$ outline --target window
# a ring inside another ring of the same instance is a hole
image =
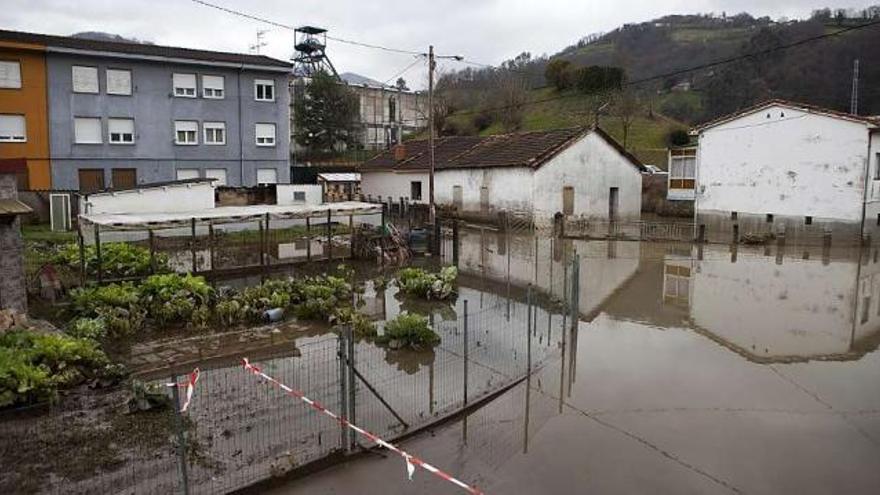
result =
[[[454,185],[452,193],[453,197],[453,204],[456,208],[461,209],[463,204],[463,191],[462,186],[458,185]]]
[[[274,88],[274,80],[264,79],[255,79],[255,100],[260,101],[275,101]]]
[[[480,191],[480,207],[482,211],[487,211],[489,208],[489,190],[488,186],[481,186]]]
[[[256,146],[275,146],[275,124],[262,123],[258,123],[255,127]]]
[[[736,221],[738,218],[738,212],[734,211],[732,211],[731,214],[731,220]]]
[[[106,69],[106,90],[107,94],[116,95],[132,95],[132,88],[131,71],[122,69]]]
[[[183,97],[196,98],[196,74],[184,74],[174,73],[172,78],[173,80],[173,95],[176,97]]]
[[[98,73],[97,67],[77,66],[72,66],[72,88],[74,93],[89,93],[96,94],[99,92]]]
[[[257,184],[277,184],[277,170],[274,168],[262,168],[257,170]]]
[[[215,179],[214,184],[216,186],[227,186],[227,169],[206,169],[205,173],[205,177]]]
[[[203,122],[204,136],[204,143],[207,145],[222,145],[226,144],[225,137],[226,135],[225,130],[226,130],[224,122]]]
[[[0,61],[0,88],[20,89],[22,87],[21,82],[21,78],[20,63],[17,61]]]
[[[774,219],[774,215],[772,214],[766,214],[766,223],[773,223]]]
[[[422,200],[422,181],[411,181],[411,194],[410,196],[412,200]]]
[[[76,144],[102,144],[102,139],[101,118],[83,117],[83,118],[74,118],[74,138]]]
[[[198,144],[197,134],[198,130],[198,123],[195,121],[174,121],[175,131],[175,144],[182,145],[194,145]]]
[[[293,200],[294,202],[303,203],[306,201],[306,192],[304,191],[294,191],[293,194]]]
[[[880,153],[877,153],[875,156],[874,178],[876,180],[880,180]]]
[[[121,118],[110,118],[108,121],[108,128],[109,142],[112,144],[134,144],[134,123],[133,119]]]
[[[193,169],[183,168],[181,169],[177,169],[176,174],[176,180],[184,180],[195,179],[200,178],[200,173],[199,169]]]
[[[569,216],[574,214],[574,188],[571,186],[564,186],[563,189],[562,201],[563,205],[562,211],[563,215]]]
[[[396,120],[396,101],[394,97],[389,98],[389,121],[391,122],[395,122]]]
[[[26,121],[24,115],[7,115],[0,115],[0,142],[27,142],[26,131]]]
[[[670,181],[669,186],[670,189],[695,189],[695,180],[696,156],[672,156],[670,165],[669,176]]]
[[[203,97],[210,99],[224,99],[224,76],[218,76],[204,75],[202,77]]]
[[[813,221],[813,217],[811,216],[806,216],[805,219],[805,225],[812,225]]]

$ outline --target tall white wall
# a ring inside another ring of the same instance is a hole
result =
[[[290,205],[301,204],[315,205],[323,203],[323,189],[321,185],[307,184],[276,184],[276,204],[281,205]],[[294,201],[294,192],[301,192],[305,193],[305,201]]]
[[[640,171],[614,148],[595,133],[590,133],[541,167],[535,172],[534,187],[535,210],[545,216],[563,211],[563,188],[568,185],[574,188],[574,215],[605,220],[608,220],[610,188],[618,187],[618,220],[636,220],[640,218],[641,204],[641,183],[642,177]]]
[[[696,206],[699,213],[736,211],[746,213],[797,216],[809,216],[847,221],[861,221],[865,171],[869,134],[865,124],[810,113],[782,106],[774,106],[706,130],[700,135],[698,151],[698,192]]]
[[[209,182],[198,182],[200,183],[180,184],[93,194],[80,198],[80,211],[91,214],[110,213],[167,213],[191,211],[215,208],[214,185]]]
[[[462,211],[478,212],[481,210],[480,197],[482,186],[487,187],[489,196],[489,210],[514,210],[527,211],[532,209],[532,197],[533,171],[525,167],[499,167],[491,168],[448,169],[437,171],[435,175],[435,199],[438,204],[451,206],[453,202],[453,186],[462,186]]]
[[[392,196],[396,202],[401,197],[407,197],[411,199],[411,181],[422,181],[422,200],[417,202],[424,203],[428,203],[429,191],[429,177],[427,172],[402,172],[380,171],[361,171],[361,190],[363,195],[376,197],[380,195],[383,199]]]

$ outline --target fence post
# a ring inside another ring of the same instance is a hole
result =
[[[258,220],[259,247],[259,263],[261,267],[265,265],[264,252],[264,235],[265,237],[263,220]]]
[[[452,244],[453,265],[458,267],[459,263],[459,230],[458,219],[452,219]]]
[[[155,248],[155,233],[151,228],[148,232],[149,247],[150,261],[150,273],[154,275],[156,271]]]
[[[347,366],[348,400],[348,420],[353,424],[357,424],[356,415],[356,392],[355,367],[355,342],[352,325],[348,325],[344,330],[346,332],[347,354]],[[354,449],[357,445],[357,437],[351,431],[349,437],[350,445],[350,449]]]
[[[306,228],[307,250],[307,262],[311,262],[311,231],[310,218],[308,215],[305,220],[306,220]]]
[[[191,219],[191,238],[190,243],[192,262],[192,273],[197,273],[198,271],[197,255],[196,248],[196,220],[193,216]]]
[[[214,233],[214,228],[213,223],[209,223],[208,227],[209,241],[208,239],[209,248],[210,270],[212,271],[216,270],[215,244]]]
[[[333,257],[332,252],[332,228],[331,224],[332,220],[332,214],[330,209],[328,209],[327,214],[327,220],[326,231],[328,251],[328,262],[331,262]]]
[[[386,221],[386,206],[383,202],[382,207],[381,218],[380,233],[380,237],[379,244],[380,242],[381,259],[381,263],[384,268],[385,262],[385,245]]]
[[[179,473],[181,480],[182,494],[187,495],[190,493],[188,479],[187,459],[186,458],[187,450],[186,439],[180,409],[179,387],[173,386],[171,387],[175,421],[175,428],[177,436],[177,448]],[[177,384],[177,376],[172,375],[168,383]]]
[[[99,284],[102,283],[103,279],[102,256],[100,238],[100,226],[97,224],[95,224],[94,232],[95,236],[95,249],[96,253],[97,273],[97,280]]]
[[[463,346],[464,362],[463,366],[464,376],[463,389],[464,405],[466,406],[468,402],[468,367],[469,345],[469,340],[468,336],[469,332],[468,325],[468,302],[465,298],[463,302]]]
[[[340,386],[339,392],[340,396],[339,410],[342,415],[347,416],[348,406],[347,407],[348,397],[346,384],[347,380],[346,357],[347,346],[345,341],[346,337],[345,332],[340,332],[337,340],[338,344],[337,355],[338,365],[338,375]],[[345,450],[345,452],[350,453],[351,446],[348,440],[348,428],[340,422],[340,448]]]
[[[580,257],[576,250],[573,257],[572,266],[571,285],[572,285],[570,293],[571,299],[571,322],[572,330],[577,330],[578,326],[579,312],[579,279]]]
[[[85,250],[84,239],[81,226],[78,221],[77,230],[80,261],[80,285],[85,287],[87,275],[86,270]]]
[[[527,376],[531,371],[531,346],[532,326],[534,307],[533,309],[532,292],[532,284],[528,284],[527,289],[527,354],[527,369],[526,367]]]
[[[267,268],[271,265],[269,253],[270,235],[270,216],[268,212],[265,215],[264,223],[265,231],[264,245],[265,259],[265,264]]]

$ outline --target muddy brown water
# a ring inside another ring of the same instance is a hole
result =
[[[601,241],[568,243],[581,254],[581,318],[567,350],[521,384],[470,415],[403,442],[402,448],[490,494],[572,493],[836,493],[871,494],[880,492],[880,268],[877,250],[778,249],[649,244]],[[270,494],[345,494],[464,493],[458,488],[421,470],[408,482],[404,462],[392,453],[364,457],[273,489]],[[508,269],[506,252],[492,233],[469,233],[461,253],[462,270],[482,278],[511,273],[513,280],[551,286],[552,247],[538,242],[538,268],[515,260],[535,256],[531,241],[510,244],[514,266]]]

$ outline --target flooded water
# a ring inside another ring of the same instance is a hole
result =
[[[673,245],[612,241],[555,241],[472,231],[463,233],[459,255],[463,275],[500,293],[532,283],[549,296],[563,297],[567,285],[564,259],[576,252],[580,257],[579,321],[575,328],[551,339],[557,351],[527,380],[465,417],[403,442],[403,448],[488,493],[511,494],[560,493],[879,493],[880,489],[880,267],[878,251],[745,247]],[[394,454],[370,455],[279,487],[271,493],[339,494],[462,493],[460,489],[421,470],[408,482],[404,462]]]

